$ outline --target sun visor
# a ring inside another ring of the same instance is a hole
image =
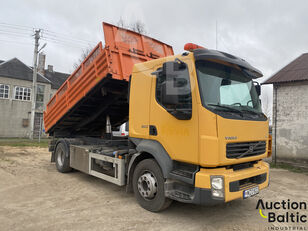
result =
[[[227,53],[215,50],[203,49],[194,49],[193,51],[196,62],[198,60],[219,60],[233,64],[237,65],[250,77],[254,79],[259,78],[263,76],[262,72],[250,65],[249,63],[242,59]]]

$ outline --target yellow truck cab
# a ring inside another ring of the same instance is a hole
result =
[[[177,56],[171,56],[135,65],[133,71],[130,83],[129,132],[130,139],[136,146],[140,156],[144,153],[150,153],[155,159],[160,167],[166,181],[164,186],[166,197],[183,202],[202,204],[211,204],[249,197],[257,193],[269,185],[269,165],[262,160],[270,155],[271,142],[269,137],[268,118],[262,113],[259,97],[261,87],[252,80],[262,76],[261,72],[254,68],[245,61],[226,53],[197,47]],[[148,175],[149,181],[155,181]]]
[[[269,135],[268,118],[262,113],[259,96],[261,91],[260,87],[254,79],[261,77],[262,73],[243,60],[227,53],[203,48],[194,44],[185,45],[185,52],[174,56],[172,47],[152,38],[103,22],[106,44],[99,43],[81,64],[63,84],[47,105],[44,115],[44,123],[45,129],[52,139],[49,145],[52,160],[59,172],[66,173],[75,169],[126,188],[128,192],[133,191],[138,202],[144,208],[153,212],[158,212],[168,207],[174,199],[181,202],[207,205],[226,202],[237,199],[247,198],[255,195],[269,184],[269,165],[261,160],[271,155],[271,139]],[[114,131],[118,126],[128,121],[128,136],[116,136]]]

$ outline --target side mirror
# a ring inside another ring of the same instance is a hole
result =
[[[176,108],[176,107],[179,103],[179,98],[178,89],[176,88],[172,88],[171,90],[170,86],[174,85],[174,80],[168,81],[169,82],[165,81],[162,85],[161,100],[162,104],[168,107],[169,108]],[[171,94],[167,94],[171,92],[173,93]]]
[[[261,87],[259,83],[258,82],[254,82],[254,85],[258,96],[262,95],[261,94]]]
[[[176,107],[179,103],[180,105],[180,97],[188,93],[189,94],[190,93],[189,80],[185,74],[187,73],[188,75],[187,68],[187,64],[181,61],[175,61],[173,62],[167,62],[163,64],[161,76],[165,78],[163,82],[162,83],[162,91],[161,100],[163,105],[168,105],[171,107],[177,108]],[[186,90],[188,89],[189,91]]]
[[[172,62],[168,62],[164,63],[161,72],[158,76],[161,88],[160,95],[160,102],[163,107],[171,114],[178,119],[182,120],[186,120],[190,119],[192,114],[191,105],[192,104],[191,99],[191,92],[188,69],[186,63],[179,60]]]

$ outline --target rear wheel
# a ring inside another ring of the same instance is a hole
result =
[[[55,158],[56,166],[58,171],[64,173],[72,171],[72,168],[70,167],[69,152],[69,148],[68,144],[64,141],[60,141],[56,147],[55,154]]]
[[[137,200],[141,207],[152,212],[158,212],[163,210],[167,208],[171,204],[172,200],[165,197],[164,184],[164,178],[160,168],[157,163],[154,159],[147,159],[142,161],[137,165],[133,175],[133,187],[135,196]]]

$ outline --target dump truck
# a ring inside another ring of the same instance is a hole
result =
[[[261,72],[242,59],[230,54],[189,43],[185,44],[183,53],[175,55],[171,46],[150,37],[103,22],[105,46],[100,42],[63,84],[49,102],[44,113],[44,126],[51,139],[49,146],[51,158],[59,172],[66,173],[74,169],[126,188],[127,192],[133,192],[138,203],[146,210],[157,212],[167,208],[173,200],[202,205],[213,205],[239,199],[244,199],[254,196],[269,185],[269,166],[263,159],[271,156],[271,137],[269,133],[269,123],[267,117],[262,113],[260,97],[261,92],[260,85],[254,80],[262,76]],[[128,121],[128,136],[113,136],[112,131]]]

